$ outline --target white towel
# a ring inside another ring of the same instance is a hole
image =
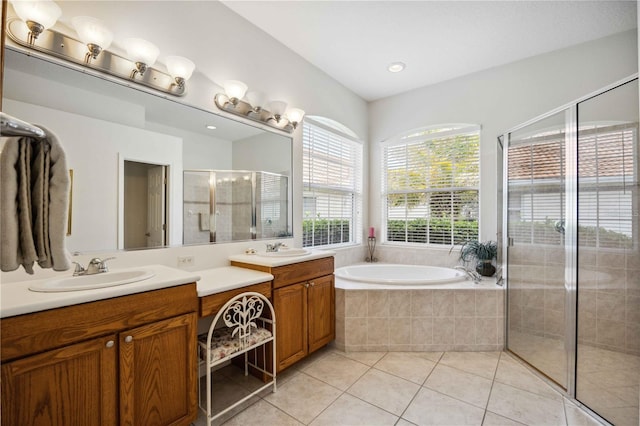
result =
[[[65,244],[68,210],[69,188],[70,183],[64,151],[56,137],[43,127],[48,136],[46,141],[28,137],[16,137],[8,139],[0,155],[0,201],[1,205],[0,228],[2,235],[0,266],[1,271],[13,271],[22,265],[27,273],[33,274],[33,265],[35,261],[43,268],[52,268],[56,270],[67,270],[71,266]]]

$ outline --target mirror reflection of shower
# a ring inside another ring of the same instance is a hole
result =
[[[288,228],[288,175],[257,171],[184,170],[183,207],[183,244],[199,244],[211,242],[237,241],[288,237],[292,234]]]

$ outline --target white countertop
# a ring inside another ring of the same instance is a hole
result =
[[[59,292],[36,292],[29,290],[30,286],[49,279],[22,281],[0,285],[0,318],[35,312],[121,296],[165,288],[195,282],[200,279],[200,274],[196,272],[189,272],[160,265],[146,265],[137,267],[122,269],[115,269],[111,271],[139,270],[143,269],[151,271],[156,275],[145,280],[116,286],[97,289]]]
[[[295,256],[287,256],[269,257],[256,254],[242,254],[229,256],[229,260],[239,262],[269,267],[274,267],[281,266],[313,260],[321,258],[334,256],[336,253],[330,250],[310,250],[310,254]]]
[[[197,271],[201,278],[197,285],[197,289],[198,297],[202,297],[255,284],[257,284],[273,280],[274,276],[268,273],[234,266],[229,266]]]

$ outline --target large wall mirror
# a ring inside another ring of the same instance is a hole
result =
[[[284,134],[269,131],[181,103],[179,98],[158,96],[97,76],[88,74],[53,60],[39,58],[9,47],[5,53],[3,111],[20,119],[46,128],[56,135],[65,149],[68,166],[73,175],[71,217],[67,245],[70,251],[81,252],[100,250],[131,249],[287,237],[292,236],[292,139]]]

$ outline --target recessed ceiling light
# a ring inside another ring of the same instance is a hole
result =
[[[407,65],[402,62],[392,62],[388,67],[388,71],[394,73],[400,72],[404,70],[406,66]]]
[[[212,125],[207,125],[206,128],[210,130],[215,130],[216,128],[216,126]]]

